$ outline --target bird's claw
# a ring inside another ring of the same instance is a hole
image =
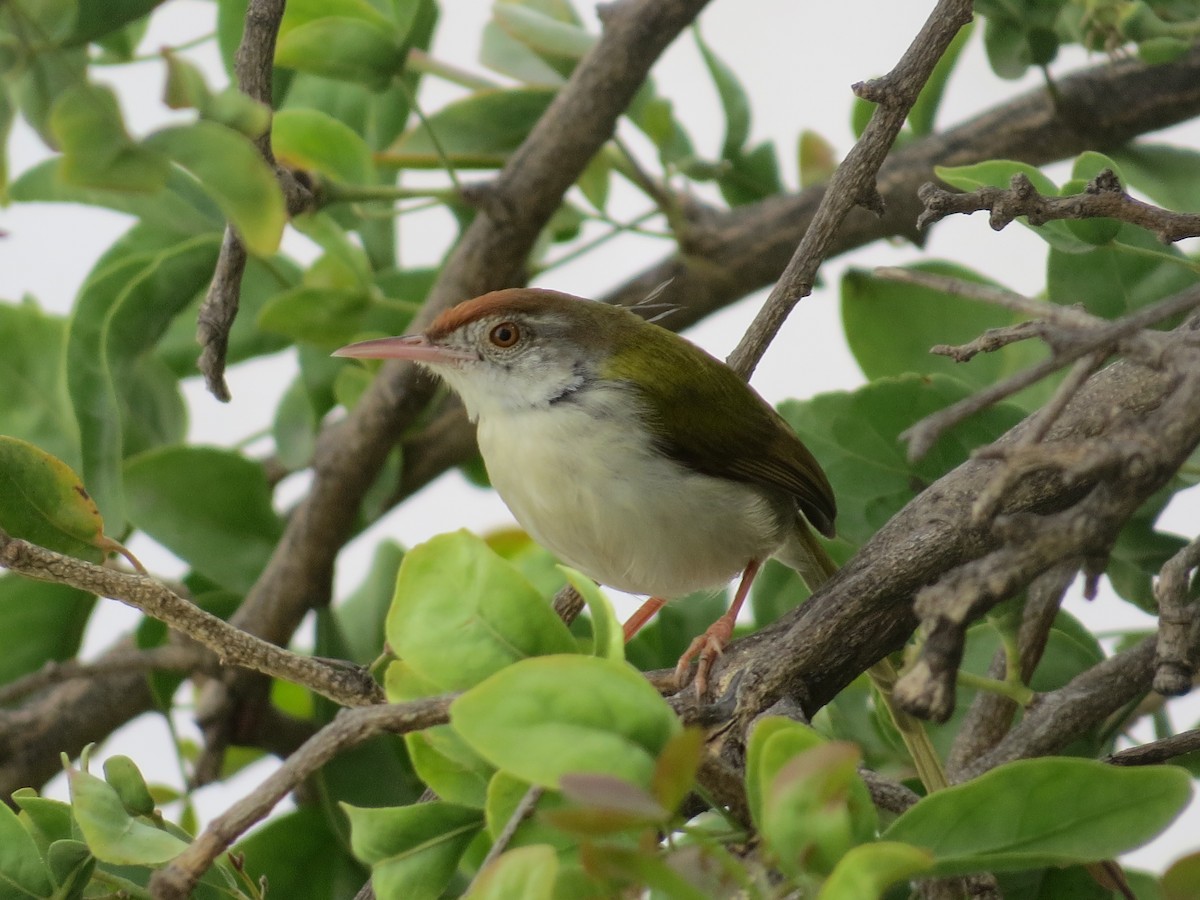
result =
[[[732,638],[733,624],[723,616],[715,622],[702,634],[695,638],[680,658],[675,671],[675,681],[681,691],[687,684],[691,660],[698,656],[697,670],[693,682],[698,697],[702,698],[706,696],[708,685],[708,676],[713,664],[722,653],[724,648]]]

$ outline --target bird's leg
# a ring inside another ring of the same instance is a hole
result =
[[[625,642],[631,640],[640,630],[667,602],[665,598],[657,597],[651,597],[644,602],[624,624],[623,629]]]
[[[731,639],[737,617],[748,595],[750,587],[762,564],[761,560],[750,560],[743,573],[740,582],[729,610],[719,618],[701,635],[696,638],[681,657],[675,671],[676,682],[681,687],[685,685],[691,659],[699,654],[698,667],[694,681],[698,697],[704,697],[707,690],[707,677],[713,663]]]

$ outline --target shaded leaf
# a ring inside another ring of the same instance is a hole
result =
[[[78,652],[84,631],[95,602],[94,596],[67,586],[33,580],[10,574],[0,577],[0,685],[35,671],[49,661],[70,659]]]
[[[64,154],[59,171],[64,180],[80,186],[122,191],[156,192],[165,186],[167,173],[166,159],[151,148],[135,144],[126,131],[114,92],[109,87],[81,83],[65,90],[54,104],[49,123]]]
[[[275,57],[276,65],[318,75],[332,79],[359,82],[377,90],[385,89],[392,78],[401,72],[405,58],[404,49],[394,32],[362,19],[328,15],[283,32],[279,37]]]
[[[357,858],[372,866],[372,883],[379,900],[436,900],[449,882],[465,849],[483,827],[483,817],[479,811],[437,801],[413,806],[387,808],[362,808],[342,804],[351,824],[351,848]]]
[[[271,504],[271,491],[261,466],[230,450],[201,447],[170,446],[131,458],[125,472],[130,519],[134,524],[213,581],[241,594],[247,592],[262,572],[282,531],[282,524]]]
[[[380,158],[380,164],[403,168],[441,168],[443,164],[437,148],[438,144],[456,168],[498,168],[523,141],[555,96],[555,91],[541,87],[480,91],[444,107],[428,117],[426,123],[403,134]],[[437,146],[431,136],[430,130],[437,136]]]
[[[932,864],[932,857],[921,849],[906,844],[880,841],[851,848],[841,859],[822,885],[816,900],[874,900],[883,896],[885,890],[895,883],[906,880],[930,868]]]

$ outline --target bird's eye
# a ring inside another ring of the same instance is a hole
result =
[[[517,343],[521,336],[519,327],[513,322],[505,321],[494,326],[489,333],[489,340],[495,346],[503,349],[512,347]]]

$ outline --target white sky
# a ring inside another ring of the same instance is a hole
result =
[[[705,39],[741,78],[754,108],[752,140],[775,139],[787,185],[796,185],[795,146],[801,128],[816,130],[843,153],[853,144],[849,124],[850,84],[886,72],[908,46],[932,4],[855,0],[829,4],[774,0],[715,2],[701,19]],[[955,258],[1022,292],[1037,293],[1044,284],[1045,244],[1019,225],[994,234],[980,214],[938,225],[923,252],[907,244],[879,244],[829,262],[821,272],[826,286],[801,303],[755,374],[754,385],[771,401],[854,387],[864,382],[842,338],[836,288],[844,268],[904,263],[931,257]],[[113,212],[58,205],[26,205],[0,210],[0,295],[9,301],[31,293],[47,309],[66,313],[86,272],[129,221]],[[452,472],[358,538],[340,559],[337,584],[342,594],[358,584],[375,541],[386,535],[411,545],[441,531],[464,526],[483,531],[512,521],[501,501]],[[295,369],[289,354],[234,367],[229,376],[234,402],[222,405],[206,394],[197,378],[185,385],[191,411],[190,440],[224,445],[262,431]],[[724,132],[720,108],[693,42],[685,36],[674,44],[653,72],[662,94],[671,98],[702,154],[715,158]],[[557,270],[538,284],[584,295],[598,295],[664,255],[667,245],[626,238],[610,242],[605,251]],[[1013,84],[991,75],[976,34],[948,88],[938,123],[953,125],[981,109],[1040,83],[1038,75]],[[117,88],[134,134],[153,130],[173,115],[161,105],[164,64],[153,61],[102,71]],[[479,33],[491,10],[487,0],[445,1],[434,56],[495,78],[477,64]],[[152,778],[178,784],[178,774],[161,721],[147,716],[105,744],[105,753],[128,752]],[[211,31],[215,5],[197,0],[178,0],[162,7],[141,49],[143,54]],[[765,296],[765,291],[703,322],[688,335],[718,357],[727,356]],[[432,213],[402,224],[402,253],[408,263],[436,262],[452,233],[448,216]],[[1130,864],[1158,870],[1199,842],[1200,814],[1193,804],[1189,824],[1177,823],[1167,837],[1127,857]],[[1094,628],[1152,627],[1151,620],[1108,593],[1094,604],[1072,597],[1067,607]],[[262,778],[273,764],[264,761],[225,786],[203,791],[198,799],[203,815],[213,815]],[[105,600],[86,644],[94,652],[137,621],[137,613]],[[48,154],[30,130],[19,125],[10,144],[11,170],[16,175]],[[1162,525],[1190,537],[1200,531],[1200,510],[1191,496],[1172,505]],[[176,575],[180,564],[141,540],[133,547],[157,572]],[[461,91],[427,78],[420,98],[426,110],[435,109]],[[212,42],[187,54],[207,70],[214,87],[225,82]],[[1176,727],[1193,727],[1200,705],[1192,700],[1176,714]],[[302,259],[313,256],[304,239],[290,233],[284,245]],[[1200,147],[1200,127],[1174,129],[1170,137]],[[1080,53],[1054,67],[1063,74],[1085,60]],[[630,211],[644,208],[635,196],[626,198]],[[292,499],[303,490],[302,479],[293,479]]]

